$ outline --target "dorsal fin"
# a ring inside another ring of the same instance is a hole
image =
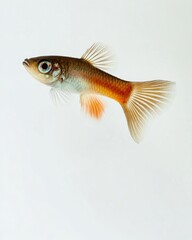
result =
[[[102,115],[104,111],[104,105],[103,103],[96,95],[88,93],[83,93],[85,94],[81,94],[80,99],[81,106],[84,111],[92,117],[97,119],[101,118]]]
[[[112,61],[111,60],[111,56],[106,48],[99,43],[94,43],[82,56],[81,58],[85,60],[91,64],[95,67],[101,69],[101,70],[105,70],[110,67],[109,66]]]

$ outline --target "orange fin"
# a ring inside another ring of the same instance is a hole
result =
[[[105,70],[109,67],[110,63],[112,63],[111,58],[111,56],[108,51],[105,47],[98,43],[94,43],[83,55],[81,58],[85,60],[95,67],[100,69]]]
[[[92,117],[97,119],[101,118],[101,117],[104,112],[104,104],[96,95],[92,94],[81,94],[80,99],[81,106],[84,111]]]
[[[139,82],[132,82],[132,86],[133,88],[130,96],[126,104],[122,105],[122,107],[126,116],[128,125],[132,137],[138,144],[142,139],[144,128],[148,118],[149,118],[161,110],[163,106],[164,106],[169,102],[170,98],[173,93],[173,86],[175,85],[173,82],[160,80],[153,80],[155,81]]]

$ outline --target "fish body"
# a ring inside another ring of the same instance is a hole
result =
[[[142,82],[136,82],[126,81],[111,75],[103,70],[110,63],[110,58],[105,48],[98,44],[94,44],[81,58],[77,58],[58,56],[45,56],[27,59],[23,63],[27,70],[39,81],[51,87],[51,91],[53,95],[58,95],[61,97],[70,92],[80,94],[80,101],[82,108],[92,117],[99,119],[104,112],[105,106],[99,96],[105,96],[114,99],[120,104],[124,111],[130,131],[131,135],[136,142],[140,142],[142,138],[144,126],[146,121],[151,115],[159,110],[161,106],[165,105],[171,96],[174,84],[173,82],[161,80],[157,80]]]

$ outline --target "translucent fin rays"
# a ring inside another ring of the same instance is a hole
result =
[[[154,115],[161,111],[162,107],[166,106],[170,99],[174,91],[174,83],[169,81],[157,80],[152,81],[144,82],[138,82],[132,83],[133,89],[130,97],[127,104],[122,106],[127,119],[128,124],[131,135],[138,144],[142,139],[144,128],[148,119]]]
[[[104,46],[99,43],[94,43],[83,55],[81,58],[87,61],[95,67],[101,69],[101,70],[105,70],[109,68],[109,67],[112,62],[112,56]]]

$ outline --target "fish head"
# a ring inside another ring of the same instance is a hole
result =
[[[59,80],[62,74],[62,70],[60,62],[58,57],[51,56],[48,56],[44,57],[40,57],[25,59],[23,62],[23,64],[27,71],[36,79],[42,83],[46,84],[47,85],[51,85],[55,82]]]

